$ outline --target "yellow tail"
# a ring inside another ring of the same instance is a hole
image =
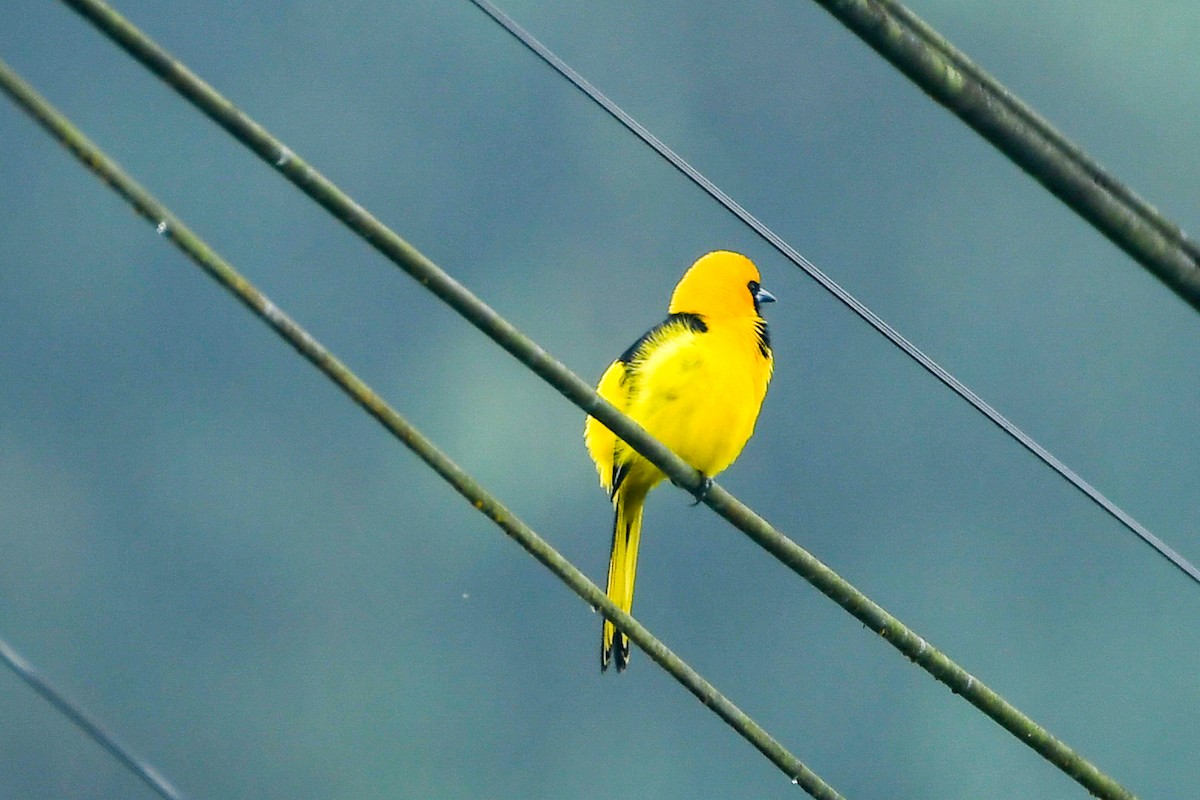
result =
[[[618,606],[628,613],[632,607],[643,510],[647,489],[639,490],[626,484],[620,487],[614,498],[614,517],[613,538],[607,584],[607,596]],[[617,631],[611,621],[604,619],[602,631],[601,669],[606,671],[611,657],[615,654],[617,670],[623,670],[627,667],[630,656],[630,642],[626,635]]]

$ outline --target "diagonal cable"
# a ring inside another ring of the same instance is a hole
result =
[[[1194,581],[1200,584],[1200,570],[1154,533],[1092,485],[958,379],[795,249],[765,224],[759,220],[526,30],[488,0],[469,0],[476,6],[649,146],[823,287],[936,378],[983,414],[992,422]]]
[[[55,687],[53,683],[23,657],[8,643],[0,638],[0,661],[12,672],[93,740],[103,749],[151,788],[156,793],[165,800],[184,800],[184,796],[156,769],[121,743],[113,733]],[[4,67],[0,61],[0,71]]]
[[[897,0],[814,0],[940,104],[944,106],[1195,308],[1200,309],[1200,245],[1062,134],[1047,121]]]
[[[591,387],[403,239],[387,228],[335,185],[111,8],[97,0],[63,0],[255,153],[268,162],[343,223],[589,415],[596,418],[664,472],[677,485],[696,493],[705,487],[703,476],[602,398]],[[1098,797],[1128,800],[1132,794],[877,604],[718,485],[712,484],[703,498],[706,504],[919,666]]]
[[[612,602],[596,585],[416,429],[338,359],[215,252],[166,207],[142,187],[0,60],[0,90],[4,91],[82,162],[205,272],[254,313],[482,513],[589,604],[599,610],[665,670],[797,784],[818,800],[842,800],[842,796],[633,618]],[[30,670],[21,670],[22,661],[4,659],[6,663],[127,766],[149,781],[139,762],[122,749],[109,746],[113,739],[95,734],[103,729],[80,715],[72,705],[55,702],[53,695],[43,692],[44,683],[29,680]]]

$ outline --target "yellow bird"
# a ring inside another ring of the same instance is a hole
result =
[[[776,299],[760,285],[760,273],[747,257],[730,251],[714,251],[697,260],[678,283],[670,301],[667,319],[647,332],[607,368],[599,383],[598,393],[709,479],[722,471],[736,459],[753,433],[772,373],[773,359],[766,320],[760,315],[760,305]],[[599,473],[601,486],[610,493],[615,512],[607,587],[608,598],[625,611],[631,611],[644,502],[649,491],[665,478],[665,474],[589,415],[585,425],[585,443]],[[605,619],[602,627],[601,668],[604,672],[615,653],[617,670],[626,669],[630,656],[629,639]]]

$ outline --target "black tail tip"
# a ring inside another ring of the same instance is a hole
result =
[[[630,644],[628,638],[618,632],[612,644],[606,648],[602,642],[600,670],[602,674],[606,672],[610,664],[615,660],[616,669],[618,673],[625,671],[628,666],[630,658]]]

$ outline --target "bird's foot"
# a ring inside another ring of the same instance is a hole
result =
[[[693,491],[694,499],[690,506],[695,506],[703,502],[707,495],[713,485],[713,479],[708,476],[703,476],[700,486]]]

